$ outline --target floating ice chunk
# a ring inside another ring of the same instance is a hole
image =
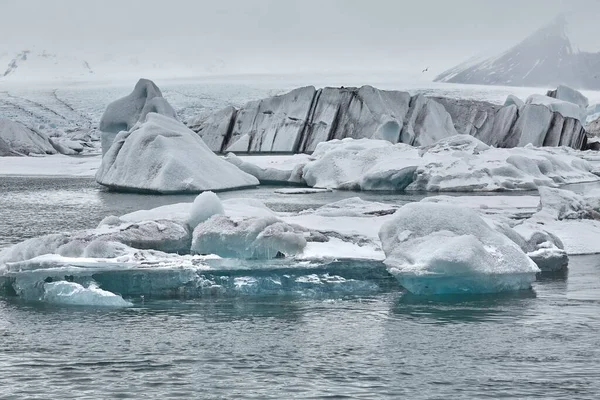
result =
[[[222,203],[225,210],[225,214],[235,220],[251,217],[256,218],[263,218],[276,217],[276,214],[260,200],[249,198],[233,198],[222,201]]]
[[[540,194],[540,201],[539,210],[537,217],[546,217],[557,220],[572,219],[595,219],[600,220],[600,214],[597,210],[600,206],[597,198],[591,199],[585,198],[573,192],[566,190],[542,187],[538,189]]]
[[[304,166],[303,177],[309,186],[324,188],[352,190],[404,190],[413,180],[413,174],[422,161],[416,148],[403,144],[392,145],[389,141],[364,139],[355,140],[351,139],[344,139],[321,143],[317,147],[313,156],[315,160]]]
[[[42,301],[54,304],[78,306],[115,307],[131,307],[133,304],[125,300],[120,296],[108,291],[103,290],[94,284],[90,284],[87,288],[77,283],[64,281],[44,283],[44,291]]]
[[[0,156],[26,156],[31,154],[35,155],[56,154],[56,151],[48,137],[42,133],[33,131],[21,124],[4,118],[0,118]]]
[[[436,191],[489,191],[512,190],[533,190],[541,186],[555,187],[561,184],[597,181],[598,177],[591,173],[593,167],[586,161],[581,159],[567,149],[537,148],[529,146],[523,148],[501,149],[488,147],[478,140],[467,135],[458,135],[441,141],[423,150],[422,163],[416,170],[414,182],[408,186],[406,190]]]
[[[513,242],[504,235],[494,230],[473,210],[449,205],[426,203],[411,203],[398,210],[392,220],[384,225],[379,233],[385,254],[389,272],[397,278],[403,287],[415,294],[488,293],[529,289],[539,269],[533,261]]]
[[[358,197],[354,197],[323,205],[315,210],[307,210],[300,213],[306,215],[306,214],[330,217],[357,217],[380,216],[393,214],[398,208],[398,206],[375,202],[366,201]]]
[[[233,164],[245,172],[255,177],[262,183],[294,183],[303,184],[302,172],[304,165],[309,161],[309,155],[299,154],[291,156],[255,156],[239,157],[230,152],[224,159]]]
[[[401,144],[392,145],[388,142],[368,139],[354,140],[350,139],[336,140],[319,144],[313,156],[314,160],[304,166],[303,176],[310,187],[358,190],[454,191],[533,190],[540,186],[556,187],[564,184],[597,181],[599,177],[592,173],[593,168],[590,163],[578,157],[574,151],[563,148],[535,148],[531,146],[510,149],[494,148],[469,135],[456,135],[420,149]]]
[[[286,256],[298,254],[306,247],[306,240],[303,233],[300,229],[287,224],[274,217],[251,217],[236,221],[229,217],[217,215],[198,225],[194,231],[191,249],[194,254],[215,254],[222,257],[255,259],[266,258],[275,258],[282,254]]]
[[[189,217],[187,222],[192,231],[199,224],[206,221],[214,215],[223,215],[225,212],[221,201],[215,193],[211,192],[204,192],[196,197],[192,205]]]
[[[596,197],[593,193],[585,197],[576,194],[570,191],[551,188],[539,188],[540,203],[538,212],[512,228],[517,232],[527,241],[528,247],[527,251],[535,254],[538,250],[542,253],[554,248],[563,249],[570,255],[600,253],[600,247],[597,238],[600,233],[600,197]]]
[[[0,265],[7,263],[29,260],[42,255],[51,254],[56,254],[67,257],[87,257],[110,258],[121,256],[129,252],[129,247],[145,250],[153,250],[176,253],[188,253],[191,241],[191,230],[185,225],[171,220],[159,220],[137,223],[126,223],[116,226],[102,226],[97,229],[66,234],[52,234],[30,239],[0,251]]]
[[[302,187],[298,188],[286,188],[278,189],[274,190],[274,193],[290,195],[307,194],[315,194],[327,192],[331,192],[332,190],[331,189],[319,188],[309,188]]]
[[[586,118],[586,110],[578,105],[571,102],[566,101],[542,95],[534,94],[529,97],[526,101],[526,104],[532,104],[543,105],[549,108],[553,112],[558,112],[564,117],[568,117],[576,119],[583,123]]]
[[[171,118],[150,112],[143,123],[137,125],[129,131],[120,133],[102,159],[102,163],[96,175],[97,182],[105,186],[119,190],[164,193],[191,192],[201,192],[207,190],[224,190],[258,185],[258,180],[217,156],[204,144],[199,136],[181,123]]]
[[[578,91],[570,87],[563,85],[559,85],[556,90],[548,91],[547,96],[560,100],[571,103],[575,104],[584,109],[589,106],[589,102],[588,98]]]

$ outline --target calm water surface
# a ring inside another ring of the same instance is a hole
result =
[[[341,298],[266,296],[137,302],[133,308],[118,310],[53,306],[0,299],[0,399],[206,398],[217,399],[357,398],[456,399],[493,398],[595,399],[600,395],[600,256],[572,257],[569,275],[542,277],[531,292],[497,296],[419,299],[394,289],[372,296],[345,296]],[[0,178],[0,247],[40,234],[94,227],[104,216],[188,200],[194,196],[146,196],[117,194],[102,191],[89,179]],[[222,197],[249,196],[260,198],[282,211],[297,210],[357,195],[353,193],[329,193],[298,196],[276,195],[270,187],[250,191],[225,193]],[[361,194],[364,199],[401,203],[417,198],[413,196]]]

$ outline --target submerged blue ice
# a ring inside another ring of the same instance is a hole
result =
[[[12,272],[0,277],[0,284],[5,295],[14,296],[27,301],[38,301],[55,303],[97,306],[126,306],[131,302],[149,299],[188,299],[212,297],[259,296],[337,297],[371,295],[398,287],[396,281],[392,279],[381,262],[363,261],[341,261],[321,263],[278,261],[215,260],[207,260],[207,265],[200,267],[143,267],[129,268],[113,264],[97,265],[92,268],[70,265],[46,265],[40,269],[27,270],[26,266],[20,271]]]

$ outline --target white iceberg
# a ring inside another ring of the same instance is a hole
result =
[[[144,122],[136,125],[130,131],[118,133],[113,144],[103,158],[102,163],[96,175],[97,182],[110,188],[118,190],[163,193],[199,192],[210,190],[224,190],[258,185],[258,180],[217,156],[203,143],[200,137],[181,123],[172,118],[149,112]]]
[[[301,253],[307,244],[303,229],[289,225],[279,219],[262,203],[256,200],[248,199],[237,199],[229,202],[230,208],[225,216],[226,210],[215,195],[202,194],[194,202],[190,218],[196,226],[193,232],[193,238],[191,246],[191,252],[197,254],[214,254],[222,257],[254,259],[271,258],[286,256],[291,256]]]
[[[505,235],[519,246],[538,266],[542,272],[551,272],[568,268],[569,258],[564,245],[558,236],[546,230],[544,225],[523,224],[523,221],[528,221],[531,216],[536,213],[540,204],[540,196],[468,196],[437,196],[424,198],[421,202],[430,203],[452,204],[456,206],[467,207],[477,211],[491,228]],[[539,192],[558,190],[541,187]]]
[[[398,210],[393,218],[382,227],[379,234],[386,257],[389,272],[397,278],[402,286],[412,293],[429,295],[446,294],[489,293],[529,289],[540,270],[530,258],[522,251],[520,247],[504,235],[493,229],[473,210],[444,204],[424,203],[411,203]]]
[[[17,122],[2,118],[0,118],[0,156],[18,156],[37,155],[56,154],[56,150],[53,146],[48,137],[42,133],[34,131]]]
[[[416,148],[401,144],[394,145],[388,142],[368,139],[355,140],[351,139],[337,140],[319,144],[310,162],[303,167],[303,178],[309,186],[334,189],[367,190],[450,191],[487,192],[492,191],[533,190],[541,186],[557,187],[564,184],[597,181],[599,177],[592,173],[593,168],[590,163],[578,157],[575,151],[564,148],[536,148],[529,146],[523,148],[501,149],[490,147],[470,135],[458,135],[441,140],[431,146]]]
[[[404,144],[393,144],[387,141],[381,140],[359,139],[342,139],[318,144],[313,156],[314,160],[305,165],[303,169],[303,177],[307,184],[312,187],[351,190],[403,190],[413,181],[415,172],[421,161],[418,149]]]
[[[596,238],[600,235],[600,194],[593,192],[586,196],[582,196],[570,191],[552,188],[539,188],[540,202],[538,211],[530,217],[515,225],[513,229],[526,239],[531,251],[550,249],[554,247],[563,248],[569,255],[590,254],[600,253],[600,244]]]
[[[147,114],[151,112],[158,113],[176,119],[176,113],[166,100],[162,96],[160,89],[151,80],[145,79],[140,79],[136,84],[132,93],[109,104],[101,118],[99,128],[102,133],[101,137],[102,143],[102,151],[104,155],[111,146],[117,134],[122,131],[128,131],[137,123],[145,120]]]
[[[198,225],[194,231],[191,249],[194,254],[214,254],[228,258],[265,259],[288,256],[293,256],[302,252],[307,244],[303,230],[288,224],[274,217],[254,217],[235,220],[227,216],[215,216]]]
[[[111,307],[130,307],[134,305],[130,302],[126,301],[120,296],[110,292],[101,289],[93,283],[86,287],[77,283],[64,281],[44,283],[44,292],[41,300],[48,303],[61,305],[80,306]]]

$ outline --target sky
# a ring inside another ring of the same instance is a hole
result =
[[[44,50],[69,57],[86,59],[93,65],[112,65],[115,69],[137,66],[142,69],[148,65],[187,68],[201,66],[202,70],[218,73],[281,73],[353,71],[420,71],[425,68],[438,73],[473,56],[504,51],[561,13],[566,13],[570,22],[571,37],[581,50],[600,50],[597,17],[600,13],[600,1],[594,0],[361,0],[100,0],[2,0],[0,15],[0,55],[10,55],[25,49]]]

